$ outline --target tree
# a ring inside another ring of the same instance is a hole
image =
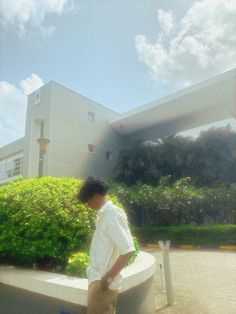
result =
[[[229,126],[224,128],[212,128],[207,131],[202,132],[198,138],[194,140],[192,138],[173,135],[163,138],[161,142],[154,142],[150,141],[147,143],[136,142],[131,145],[127,145],[120,153],[116,169],[118,172],[117,180],[125,183],[131,185],[137,182],[146,183],[154,185],[157,184],[162,176],[171,176],[172,183],[182,177],[191,177],[193,185],[202,186],[209,186],[230,184],[232,182],[236,182],[236,133]]]

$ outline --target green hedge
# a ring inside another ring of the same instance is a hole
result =
[[[0,262],[6,262],[23,265],[33,265],[51,268],[66,265],[68,258],[73,252],[80,251],[87,251],[89,246],[94,227],[95,216],[95,212],[79,202],[76,197],[78,189],[83,181],[71,178],[42,177],[44,178],[36,178],[19,180],[0,187]],[[114,203],[118,204],[116,198],[111,196]]]
[[[164,241],[169,240],[171,241],[171,246],[186,245],[186,244],[195,245],[199,245],[205,247],[211,247],[213,248],[222,245],[236,245],[236,225],[222,225],[200,226],[196,226],[187,225],[183,226],[157,227],[142,227],[144,228],[133,227],[133,232],[139,239],[143,243],[158,243],[159,239]]]
[[[196,225],[221,224],[236,224],[236,186],[216,188],[197,188],[191,185],[188,178],[183,178],[170,185],[168,183],[168,177],[163,177],[158,186],[152,186],[139,184],[129,187],[127,185],[110,182],[113,194],[117,195],[119,199],[126,208],[133,224],[141,227],[146,226],[162,226],[192,224]]]

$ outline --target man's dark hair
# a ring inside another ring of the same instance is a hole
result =
[[[79,191],[78,196],[79,201],[83,203],[87,203],[89,199],[95,195],[97,193],[101,195],[101,196],[105,196],[107,193],[109,189],[109,185],[104,182],[97,177],[91,177],[88,177],[82,186]]]

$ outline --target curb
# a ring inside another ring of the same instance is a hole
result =
[[[236,245],[223,245],[212,248],[212,247],[209,248],[195,245],[185,244],[187,245],[183,245],[175,246],[172,248],[177,249],[194,250],[201,250],[212,249],[228,251],[236,251]],[[141,246],[151,249],[160,249],[160,245],[156,243],[146,243]]]
[[[236,251],[236,245],[231,245],[233,246],[220,246],[219,249],[222,250],[229,250],[232,251],[230,250]]]

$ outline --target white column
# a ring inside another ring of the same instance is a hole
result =
[[[167,298],[167,301],[168,305],[173,305],[174,301],[174,296],[172,282],[171,268],[170,265],[169,255],[170,241],[167,241],[165,246],[163,242],[164,241],[159,241],[159,244],[163,254],[163,262],[164,268],[165,282]]]

